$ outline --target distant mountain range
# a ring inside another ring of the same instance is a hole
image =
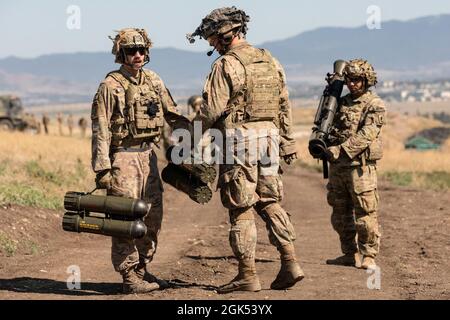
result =
[[[289,84],[320,82],[335,60],[363,57],[373,63],[381,78],[387,80],[423,78],[429,79],[446,77],[450,70],[450,14],[429,16],[407,21],[390,21],[382,23],[382,29],[369,30],[366,26],[351,28],[326,27],[302,33],[296,36],[282,40],[269,42],[258,45],[271,51],[286,68]],[[80,102],[90,100],[98,84],[108,72],[119,67],[113,63],[113,56],[109,53],[94,53],[52,54],[30,59],[11,57],[0,59],[0,91],[13,91],[23,95],[31,102]],[[158,72],[176,96],[184,96],[199,92],[213,60],[204,53],[179,50],[172,48],[154,48],[151,52],[151,61],[148,67]]]

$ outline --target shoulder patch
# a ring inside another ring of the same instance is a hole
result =
[[[369,102],[369,111],[376,112],[384,112],[386,109],[385,105],[382,99],[377,96],[374,99]]]

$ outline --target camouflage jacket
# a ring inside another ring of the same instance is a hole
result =
[[[212,66],[212,70],[209,75],[205,84],[203,92],[203,98],[205,102],[202,106],[200,111],[193,120],[202,121],[203,131],[212,127],[223,113],[230,100],[245,84],[245,68],[236,58],[231,55],[223,55],[216,60]],[[280,120],[279,126],[280,132],[280,156],[296,152],[295,140],[292,135],[292,114],[286,82],[286,77],[283,69],[280,63],[274,58],[274,62],[278,72],[281,91],[279,104],[280,108],[279,114]],[[232,49],[237,49],[242,46],[251,46],[245,41]]]
[[[363,157],[367,160],[374,161],[381,159],[382,155],[381,130],[386,121],[386,108],[384,102],[374,93],[368,91],[357,99],[353,99],[350,94],[341,98],[338,111],[336,114],[334,122],[330,133],[332,138],[330,139],[331,145],[337,145],[341,147],[341,152],[336,164],[345,166],[348,165],[360,165]]]
[[[100,85],[93,101],[91,113],[92,127],[92,169],[97,172],[111,168],[111,162],[110,158],[111,148],[111,122],[112,116],[123,112],[123,109],[126,104],[126,94],[121,84],[111,76],[107,76],[105,80]],[[171,127],[190,129],[190,122],[177,111],[175,103],[160,77],[153,71],[146,70],[147,75],[150,75],[152,84],[158,89],[165,119]],[[146,78],[141,70],[137,78],[132,77],[122,65],[119,71],[127,80],[136,85],[142,85]]]

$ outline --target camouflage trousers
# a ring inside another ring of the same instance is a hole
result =
[[[150,212],[145,216],[144,221],[147,227],[147,232],[144,238],[134,240],[130,239],[114,237],[112,239],[112,245],[111,256],[114,269],[122,274],[126,273],[132,268],[140,263],[146,265],[151,262],[156,251],[161,224],[163,215],[162,186],[157,166],[157,157],[150,148],[149,150],[136,152],[127,150],[116,152],[113,157],[112,168],[112,188],[107,192],[111,195],[143,199],[151,204]]]
[[[283,209],[279,203],[283,197],[283,184],[281,178],[281,169],[278,162],[278,153],[276,163],[263,164],[259,161],[242,161],[238,164],[221,164],[218,185],[220,189],[221,201],[225,208],[229,209],[231,227],[229,237],[230,244],[235,255],[239,259],[253,259],[255,255],[257,236],[255,221],[255,213],[259,215],[265,223],[268,232],[270,243],[279,249],[283,246],[294,242],[296,235],[288,212]],[[274,137],[259,137],[263,139],[271,139]]]
[[[380,233],[378,223],[377,214],[379,199],[377,188],[377,179],[376,166],[372,165],[351,167],[341,167],[331,164],[330,169],[329,181],[327,186],[328,192],[327,199],[329,204],[333,209],[331,218],[331,222],[334,229],[339,235],[340,239],[342,252],[345,254],[350,254],[358,251],[365,256],[374,257],[378,254],[380,242]]]

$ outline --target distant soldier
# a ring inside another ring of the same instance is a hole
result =
[[[72,114],[71,113],[68,117],[67,122],[69,131],[69,135],[71,136],[73,135],[74,121]]]
[[[50,123],[50,119],[47,114],[48,113],[44,113],[42,118],[42,122],[44,127],[45,134],[48,135],[49,133],[49,129],[48,127]]]
[[[58,113],[57,115],[57,119],[58,125],[59,135],[62,136],[63,134],[62,125],[63,127],[63,117],[62,113]]]
[[[82,138],[85,138],[87,126],[87,120],[83,117],[82,116],[79,120],[78,124],[79,124],[81,135]]]
[[[203,103],[203,99],[202,97],[198,95],[193,95],[195,96],[191,96],[188,100],[188,118],[192,121],[200,110],[201,107]]]
[[[31,123],[32,123],[34,128],[36,129],[36,133],[39,134],[41,133],[41,125],[40,123],[36,118],[35,114],[31,114]]]
[[[340,99],[338,111],[335,117],[330,133],[331,137],[327,154],[330,165],[327,200],[333,209],[331,219],[332,226],[339,235],[342,251],[344,255],[332,260],[327,260],[327,264],[347,265],[360,267],[365,269],[375,267],[375,258],[379,252],[380,234],[377,216],[379,199],[377,187],[377,168],[376,161],[382,158],[381,131],[386,119],[386,108],[382,99],[368,89],[377,83],[376,74],[371,64],[362,59],[350,60],[344,70],[345,80],[350,93]],[[363,256],[362,264],[358,252]]]

